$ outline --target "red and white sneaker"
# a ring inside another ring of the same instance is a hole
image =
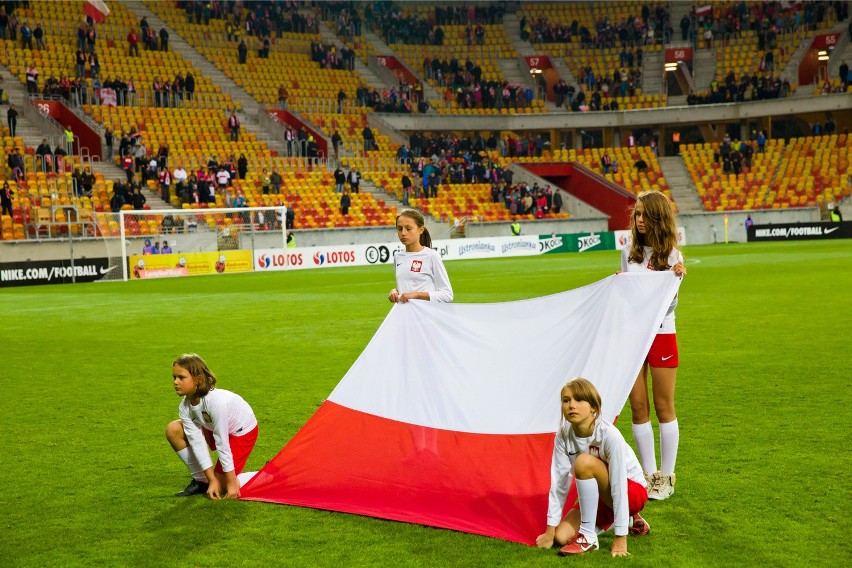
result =
[[[629,525],[628,534],[632,536],[642,536],[647,535],[650,531],[650,526],[644,518],[637,513],[631,517]]]
[[[599,548],[597,536],[590,536],[580,532],[575,535],[573,539],[560,548],[558,554],[564,556],[582,554]]]

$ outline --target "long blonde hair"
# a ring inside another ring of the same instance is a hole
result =
[[[677,249],[677,233],[673,209],[670,201],[663,193],[656,191],[647,191],[639,194],[631,212],[631,224],[632,242],[628,258],[629,262],[641,264],[644,258],[644,246],[650,247],[652,251],[649,263],[653,270],[662,271],[670,268],[668,259],[673,250]],[[643,218],[645,229],[645,235],[640,234],[636,227],[636,207],[640,202],[643,206]]]

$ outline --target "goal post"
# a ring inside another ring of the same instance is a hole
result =
[[[111,262],[122,265],[121,274],[115,274],[112,279],[125,280],[252,271],[256,250],[283,250],[287,247],[286,206],[269,207],[142,210],[121,210],[118,215],[119,235],[109,254]]]

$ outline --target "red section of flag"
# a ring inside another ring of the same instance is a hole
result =
[[[84,13],[96,23],[102,23],[110,12],[110,10],[102,0],[87,0],[84,6]]]
[[[344,512],[450,529],[533,545],[536,537],[545,531],[554,434],[516,435],[473,434],[423,427],[378,417],[326,401],[280,453],[241,489],[241,498]]]
[[[702,17],[707,15],[712,12],[712,6],[708,4],[703,6],[696,7],[695,10],[696,17]]]

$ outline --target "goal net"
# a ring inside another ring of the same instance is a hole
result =
[[[118,216],[119,239],[109,239],[108,254],[112,265],[121,266],[121,273],[117,270],[112,271],[108,278],[125,280],[243,272],[252,271],[257,252],[270,250],[283,251],[287,243],[286,220],[286,206],[271,207],[222,208],[216,209],[122,210]]]

